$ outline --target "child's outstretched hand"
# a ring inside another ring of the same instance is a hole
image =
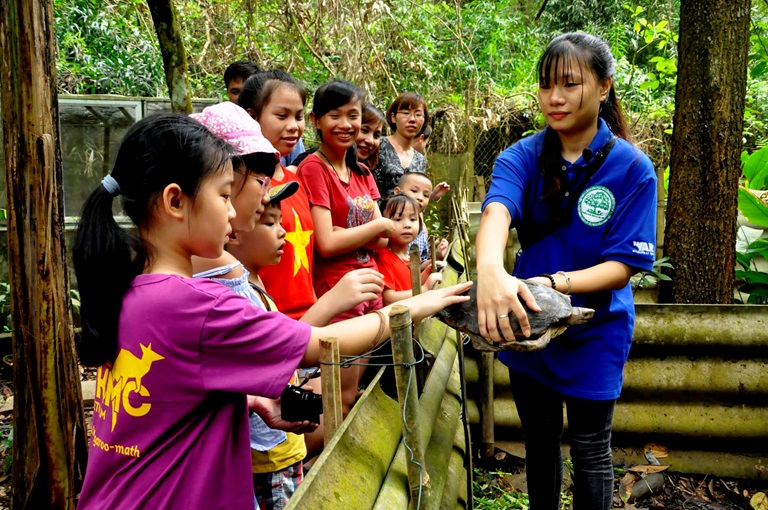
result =
[[[257,396],[248,395],[248,408],[260,416],[267,426],[271,428],[297,434],[302,434],[312,432],[318,428],[319,424],[308,421],[294,422],[290,422],[283,420],[281,412],[280,399],[275,400]],[[308,386],[304,389],[311,389]]]
[[[450,192],[450,185],[445,181],[439,183],[434,187],[430,196],[430,200],[439,200],[443,196],[449,192]]]
[[[398,302],[395,304],[406,306],[410,309],[410,313],[413,320],[420,320],[433,315],[444,308],[450,305],[467,301],[469,300],[468,292],[474,282],[470,281],[448,287],[431,290]]]
[[[380,229],[379,238],[387,238],[391,237],[395,230],[394,222],[390,219],[385,217],[380,217],[373,221],[378,222]]]
[[[336,316],[364,302],[376,299],[383,291],[383,274],[369,268],[364,268],[351,271],[343,276],[336,285],[318,299],[316,303],[305,313],[301,320],[313,326],[325,326]]]
[[[424,285],[427,290],[432,290],[437,284],[442,282],[442,273],[438,272],[434,272],[429,275],[426,280]]]
[[[345,274],[327,293],[323,295],[320,299],[324,299],[329,296],[330,302],[335,304],[338,309],[338,313],[344,312],[363,302],[374,300],[380,296],[383,290],[384,283],[382,274],[370,268],[364,268],[355,270]]]
[[[447,255],[449,246],[449,242],[443,237],[438,243],[435,249],[435,254],[438,261],[441,261],[445,259]]]

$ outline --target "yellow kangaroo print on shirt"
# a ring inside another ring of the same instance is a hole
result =
[[[132,416],[145,416],[149,411],[152,404],[144,403],[137,407],[132,406],[129,397],[130,393],[137,393],[144,397],[151,396],[149,392],[142,384],[142,378],[150,371],[152,363],[164,359],[161,355],[153,351],[150,344],[146,345],[141,344],[141,359],[126,349],[121,349],[115,361],[112,366],[104,365],[99,368],[94,409],[102,419],[106,419],[106,408],[111,408],[111,429],[114,430],[120,410],[121,404],[126,413]]]

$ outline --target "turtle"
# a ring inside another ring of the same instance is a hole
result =
[[[570,297],[542,284],[527,280],[520,280],[529,288],[542,312],[533,312],[521,301],[530,321],[531,333],[528,338],[523,336],[519,323],[513,313],[509,314],[510,323],[516,337],[514,341],[494,345],[480,335],[477,317],[476,285],[472,286],[469,295],[471,300],[449,306],[437,313],[435,317],[449,326],[468,335],[471,339],[475,348],[482,351],[497,351],[509,349],[524,352],[530,352],[540,350],[547,346],[551,339],[563,333],[568,326],[584,323],[594,317],[594,309],[573,307],[570,301]]]

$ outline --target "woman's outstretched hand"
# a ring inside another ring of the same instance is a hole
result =
[[[527,286],[514,277],[510,275],[501,267],[497,269],[487,269],[478,272],[477,294],[478,314],[478,323],[480,332],[483,337],[495,343],[502,343],[514,341],[515,336],[510,323],[509,315],[514,315],[517,319],[523,333],[527,338],[530,334],[530,326],[527,314],[520,301],[522,299],[531,310],[536,311],[541,310]]]
[[[469,300],[469,295],[464,295],[471,287],[473,282],[470,281],[448,287],[431,290],[395,303],[395,304],[409,307],[412,320],[420,320],[433,315],[447,306]]]

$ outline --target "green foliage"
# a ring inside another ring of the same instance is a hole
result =
[[[58,48],[57,67],[60,87],[64,92],[80,94],[116,94],[142,96],[166,95],[162,60],[152,26],[151,17],[143,0],[55,0],[54,5],[55,30]]]
[[[527,494],[507,491],[500,487],[499,483],[493,483],[511,474],[497,471],[495,472],[489,472],[478,481],[478,476],[473,481],[473,496],[474,508],[478,510],[504,510],[511,509],[527,510],[530,506]],[[494,477],[497,479],[492,482],[487,482],[488,477]],[[480,474],[480,470],[475,470],[476,475]]]
[[[755,236],[754,240],[749,236],[748,231],[745,227],[741,227],[740,233],[747,241],[751,241],[744,250],[737,250],[736,259],[742,270],[736,270],[737,289],[739,297],[738,301],[744,302],[743,295],[748,293],[747,304],[768,304],[768,272],[761,271],[761,264],[768,263],[768,240]],[[768,203],[765,199],[766,193],[758,196],[750,190],[765,190],[768,177],[768,147],[764,147],[750,155],[744,152],[741,158],[745,186],[740,187],[738,191],[738,204],[739,212],[751,223],[763,229],[768,229]],[[759,235],[760,231],[754,231]]]
[[[674,267],[670,262],[668,257],[663,257],[663,258],[656,260],[653,265],[653,270],[639,273],[631,278],[631,283],[633,291],[639,290],[645,288],[653,287],[657,286],[660,281],[671,281],[672,279],[667,275],[662,273],[663,269],[673,269]]]
[[[473,480],[473,500],[474,508],[478,510],[528,510],[530,506],[528,495],[524,493],[505,489],[504,479],[512,474],[502,471],[485,471],[475,468]],[[561,509],[570,509],[572,502],[572,494],[564,491],[561,495]],[[564,467],[573,473],[573,467],[570,458],[564,458]]]
[[[540,20],[534,19],[542,2],[511,0],[366,0],[362,2],[317,2],[313,0],[174,0],[185,39],[192,92],[195,97],[224,97],[223,70],[237,58],[249,58],[264,68],[285,68],[312,89],[332,77],[344,77],[365,88],[374,103],[384,108],[397,93],[414,89],[425,95],[432,109],[465,110],[469,90],[474,95],[479,119],[485,109],[500,113],[511,103],[544,125],[533,100],[536,92],[535,62],[549,39],[563,31],[585,30],[607,39],[617,60],[616,88],[636,140],[659,168],[667,167],[677,73],[677,31],[679,24],[679,0],[628,0],[624,3],[595,0],[549,0]],[[55,0],[55,30],[59,51],[57,66],[61,91],[71,93],[103,93],[167,96],[162,64],[151,19],[145,0]],[[750,58],[745,115],[745,146],[751,149],[767,145],[768,134],[768,4],[753,1]]]
[[[3,332],[10,332],[11,318],[10,287],[8,283],[4,282],[0,282],[0,326]]]
[[[743,174],[746,180],[745,186],[750,189],[759,190],[766,189],[766,184],[768,184],[768,147],[764,147],[750,155],[745,151],[742,152],[742,156]]]
[[[745,104],[745,120],[744,129],[745,145],[751,148],[757,148],[768,144],[768,116],[768,54],[768,6],[763,2],[753,2],[750,36],[749,71]]]
[[[764,228],[768,228],[768,205],[762,200],[751,192],[748,188],[740,187],[738,191],[738,207],[740,212],[752,223]]]
[[[0,458],[2,458],[2,475],[8,475],[11,473],[12,465],[13,429],[11,423],[0,424]]]
[[[11,312],[10,289],[9,283],[5,282],[0,282],[0,327],[2,332],[11,332]],[[79,291],[76,289],[70,289],[70,298],[73,312],[76,320],[79,315],[81,305]]]

